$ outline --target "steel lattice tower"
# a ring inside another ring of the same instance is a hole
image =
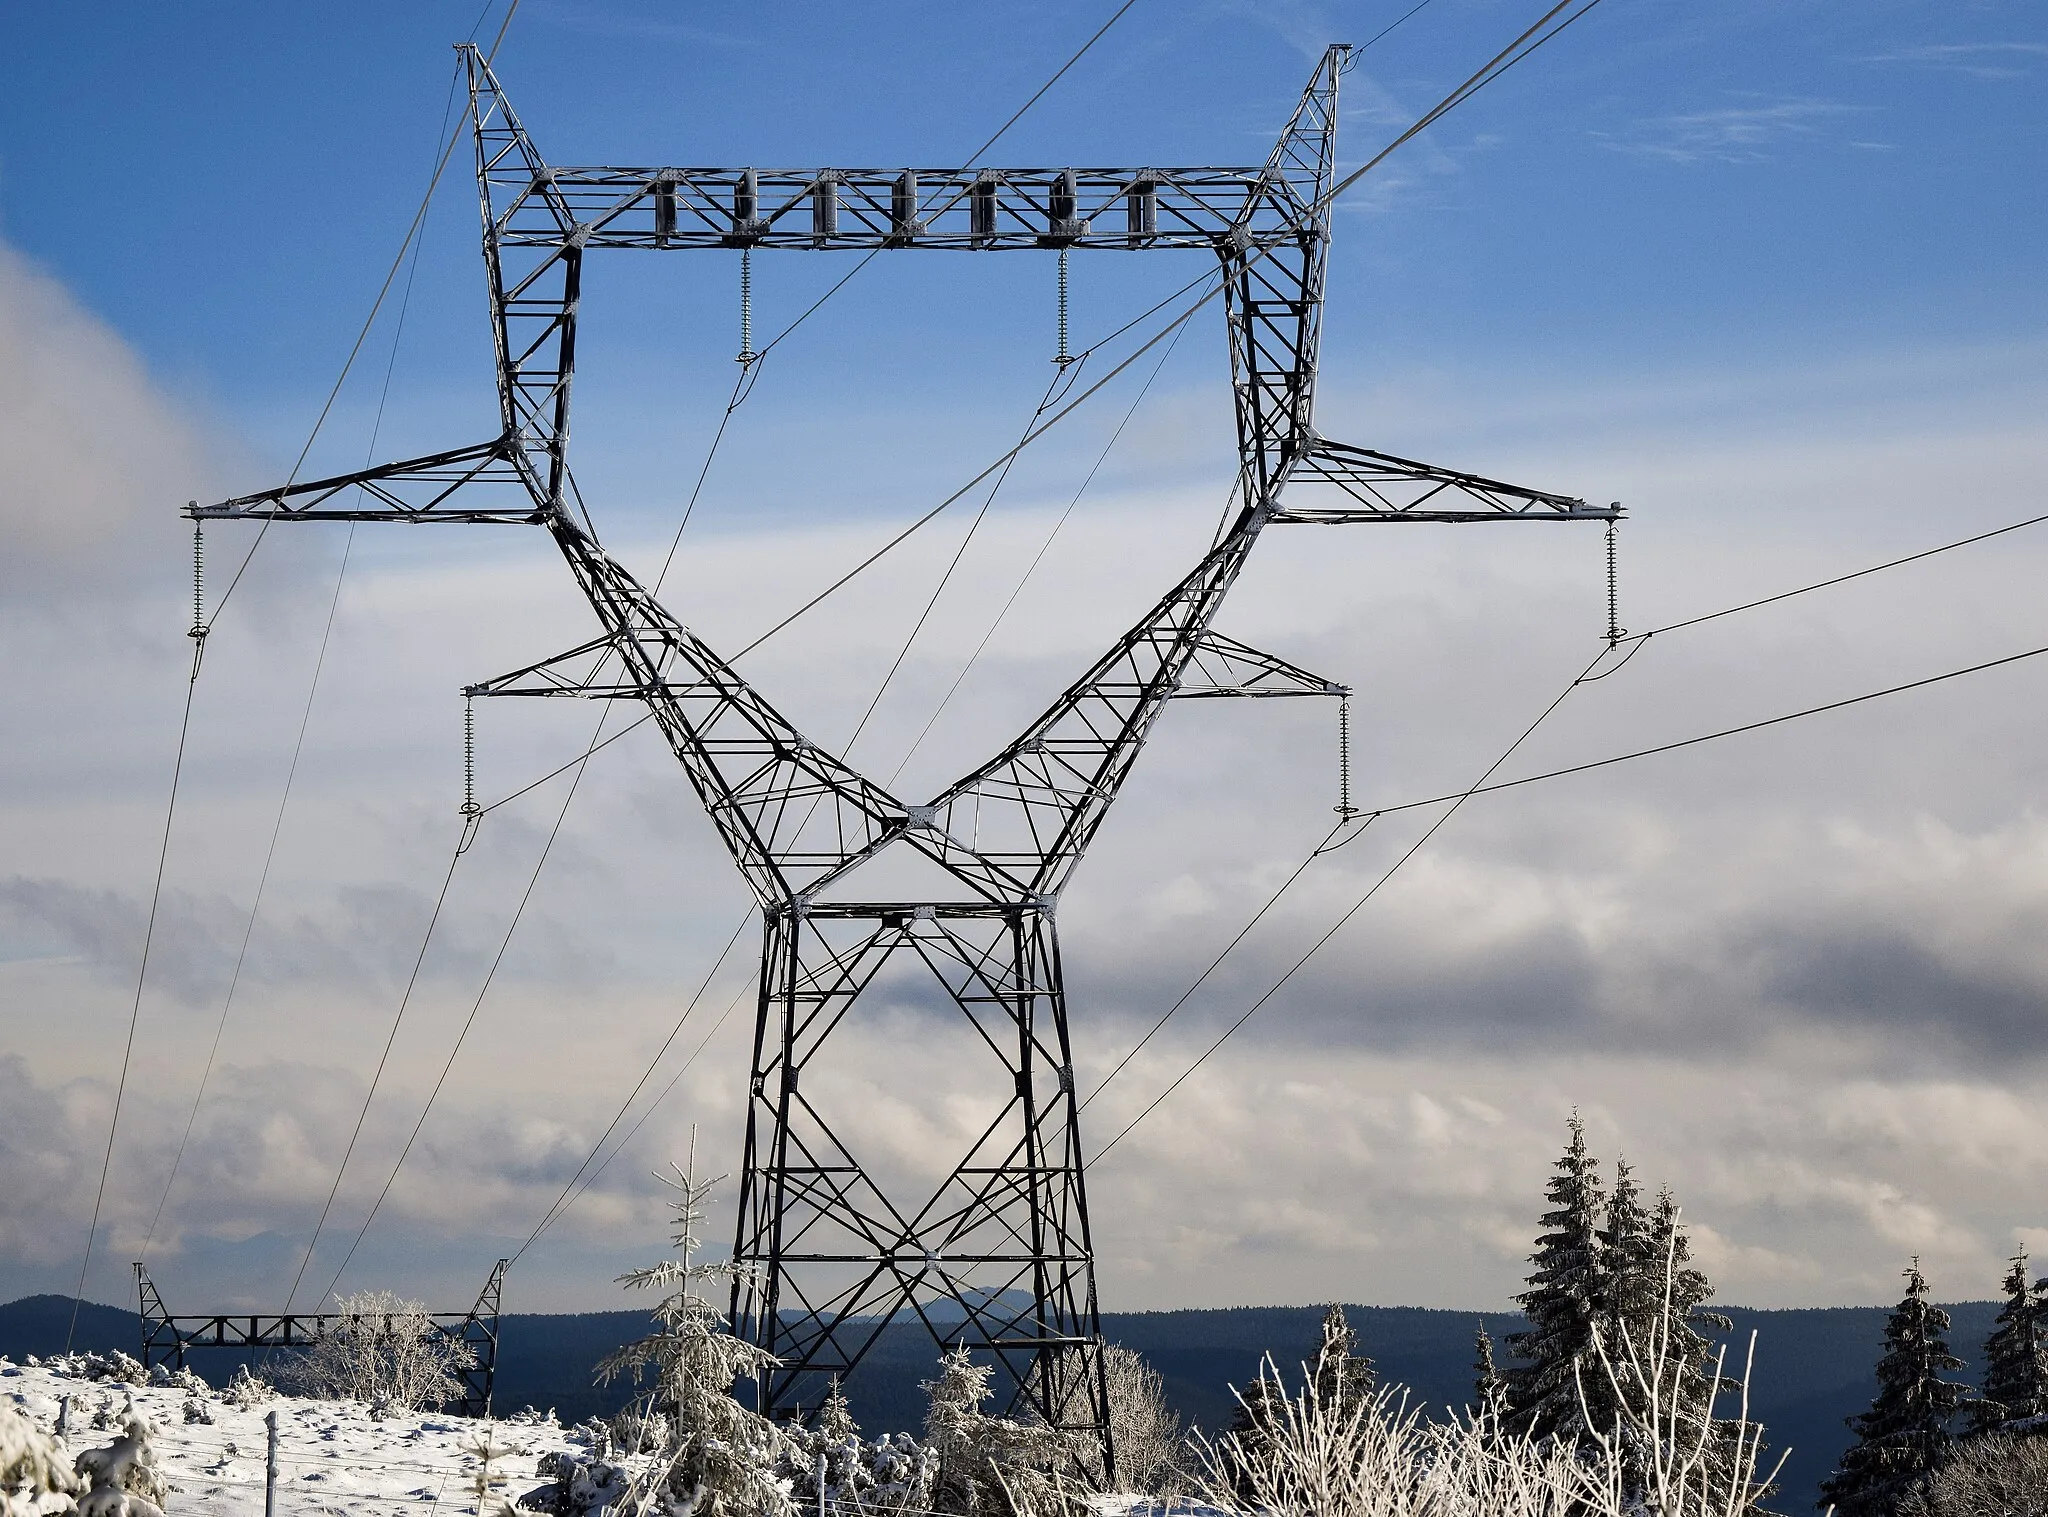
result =
[[[550,533],[597,616],[602,634],[570,652],[472,687],[470,694],[623,698],[647,705],[762,909],[763,944],[735,1258],[756,1268],[733,1297],[734,1328],[781,1359],[759,1389],[764,1410],[784,1415],[820,1402],[825,1376],[851,1373],[888,1322],[917,1316],[942,1344],[963,1340],[1002,1361],[1023,1401],[1049,1422],[1108,1440],[1097,1301],[1055,905],[1168,701],[1195,697],[1336,694],[1340,687],[1217,633],[1212,624],[1260,534],[1269,524],[1609,520],[1616,510],[1324,440],[1311,424],[1327,252],[1341,46],[1328,49],[1267,162],[1243,168],[828,170],[560,167],[545,163],[477,50],[465,49],[501,414],[489,442],[189,510],[194,518],[530,523]],[[585,254],[596,249],[1200,249],[1221,260],[1240,453],[1239,506],[1208,554],[1046,710],[994,757],[923,803],[905,803],[807,736],[654,598],[571,513],[567,454],[578,306]],[[930,1196],[887,1196],[806,1085],[887,965],[922,971],[975,1030],[1008,1095],[999,1113]],[[908,858],[943,885],[918,900],[875,900],[860,891],[880,860]]]

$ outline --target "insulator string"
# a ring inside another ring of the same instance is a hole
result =
[[[464,785],[464,798],[459,810],[461,815],[471,818],[478,816],[481,810],[475,798],[475,735],[473,698],[465,696],[463,731],[464,750],[463,757]]]
[[[742,248],[740,285],[741,289],[740,322],[741,349],[735,359],[744,368],[750,366],[759,355],[753,351],[752,340],[751,247]]]
[[[1605,636],[1610,648],[1618,644],[1627,634],[1618,622],[1618,522],[1610,520],[1605,531],[1607,609],[1608,624]]]
[[[1334,810],[1341,817],[1347,820],[1358,813],[1351,800],[1351,767],[1349,725],[1349,700],[1347,695],[1340,700],[1339,713],[1339,801]]]
[[[193,640],[193,662],[191,678],[195,682],[198,676],[208,630],[204,614],[204,560],[203,521],[194,520],[192,587],[192,625],[187,635]]]
[[[1063,246],[1058,255],[1057,308],[1057,328],[1058,350],[1054,362],[1063,368],[1075,361],[1069,350],[1069,249]]]

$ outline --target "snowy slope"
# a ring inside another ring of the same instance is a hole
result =
[[[168,1517],[254,1517],[264,1509],[266,1412],[279,1413],[278,1517],[324,1514],[340,1517],[389,1517],[400,1506],[415,1511],[476,1512],[479,1442],[503,1451],[490,1461],[494,1496],[515,1499],[543,1482],[535,1466],[541,1455],[570,1448],[587,1453],[587,1445],[550,1418],[490,1422],[436,1414],[374,1416],[362,1403],[279,1397],[242,1410],[216,1391],[201,1393],[176,1385],[131,1385],[77,1378],[49,1365],[16,1365],[0,1357],[0,1398],[22,1408],[47,1432],[55,1429],[63,1396],[72,1397],[67,1444],[71,1453],[111,1441],[129,1396],[157,1428],[152,1446],[169,1487]],[[188,1407],[212,1420],[187,1422]],[[95,1413],[103,1413],[112,1426],[94,1428]]]

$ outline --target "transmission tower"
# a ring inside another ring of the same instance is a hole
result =
[[[1610,520],[1617,510],[1329,441],[1311,425],[1327,253],[1338,84],[1349,50],[1329,48],[1267,161],[1251,167],[921,170],[556,167],[543,160],[478,51],[465,48],[501,413],[497,435],[472,446],[190,509],[196,519],[531,523],[550,533],[597,616],[601,635],[569,652],[471,687],[471,695],[618,698],[646,704],[761,907],[764,932],[737,1231],[734,1329],[778,1356],[758,1390],[764,1411],[785,1415],[820,1404],[825,1377],[849,1375],[889,1323],[916,1317],[942,1345],[963,1341],[1002,1362],[1023,1403],[1051,1423],[1108,1441],[1097,1298],[1055,905],[1163,709],[1174,698],[1341,694],[1341,687],[1221,635],[1212,624],[1260,534],[1271,524]],[[1239,505],[1210,552],[994,758],[920,804],[903,801],[806,735],[607,553],[570,508],[567,448],[584,257],[594,249],[776,249],[1201,250],[1220,259],[1239,440]],[[891,965],[920,974],[970,1025],[1002,1085],[1002,1108],[932,1194],[886,1195],[811,1079]],[[914,899],[872,899],[862,882],[909,858],[933,884]]]

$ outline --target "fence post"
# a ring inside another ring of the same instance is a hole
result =
[[[70,1395],[66,1394],[60,1398],[59,1412],[55,1427],[55,1433],[58,1438],[67,1438],[72,1399]]]
[[[278,1412],[273,1409],[267,1413],[265,1420],[267,1431],[267,1448],[265,1490],[265,1517],[276,1517],[276,1489],[278,1474]]]
[[[821,1450],[818,1461],[817,1481],[818,1493],[818,1517],[827,1517],[826,1496],[827,1466],[827,1454]]]

